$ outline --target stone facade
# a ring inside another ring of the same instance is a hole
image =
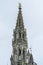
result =
[[[13,40],[12,41],[13,53],[11,56],[10,61],[11,59],[11,65],[38,65],[34,62],[33,58],[32,53],[29,52],[28,47],[26,33],[26,29],[24,27],[23,18],[21,10],[21,4],[19,4],[19,10],[17,20],[16,26],[14,30],[13,31]]]

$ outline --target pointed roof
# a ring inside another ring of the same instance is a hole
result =
[[[30,54],[30,63],[34,64],[33,63],[33,56],[34,55]]]
[[[22,10],[21,5],[21,3],[19,3],[19,10],[17,19],[16,28],[20,27],[24,28],[23,17],[22,18],[22,13],[21,8]]]

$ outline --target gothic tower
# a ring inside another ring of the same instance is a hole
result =
[[[19,10],[17,20],[16,26],[13,32],[13,40],[12,41],[13,53],[11,56],[10,61],[11,59],[11,65],[36,65],[36,64],[33,60],[33,56],[32,55],[29,51],[28,49],[27,51],[28,47],[26,34],[26,29],[24,27],[23,18],[21,8],[21,4],[19,4]]]

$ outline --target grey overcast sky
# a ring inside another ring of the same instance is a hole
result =
[[[27,31],[27,36],[28,46],[32,48],[32,52],[34,59],[34,60],[37,64],[38,65],[43,65],[43,0],[0,0],[0,65],[10,65],[10,58],[12,51],[12,42],[13,34],[13,30],[15,27],[17,18],[18,10],[18,3],[20,2],[22,5],[22,11],[24,22],[25,27]]]

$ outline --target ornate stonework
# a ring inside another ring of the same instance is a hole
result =
[[[11,61],[11,65],[38,65],[34,62],[33,58],[32,53],[28,52],[30,51],[26,49],[28,49],[27,39],[26,34],[26,29],[24,27],[23,18],[21,10],[21,4],[19,4],[19,10],[17,20],[16,26],[13,32],[13,39],[12,43],[13,51],[13,56],[12,54],[10,59]]]

